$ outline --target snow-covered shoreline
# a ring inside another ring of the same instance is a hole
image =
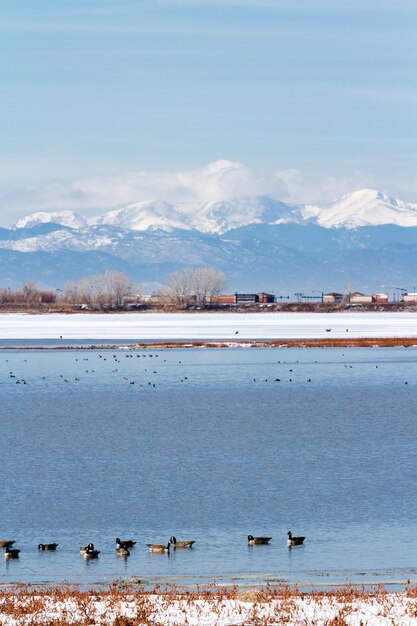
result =
[[[147,624],[178,626],[253,626],[263,624],[297,626],[347,625],[378,626],[392,625],[411,626],[417,622],[417,605],[416,590],[412,588],[399,592],[388,592],[383,589],[376,589],[370,592],[348,588],[333,592],[302,594],[296,590],[287,589],[273,590],[239,590],[213,589],[204,591],[188,592],[175,590],[167,592],[146,592],[126,586],[102,592],[95,590],[84,592],[64,588],[56,588],[43,591],[28,591],[24,589],[0,593],[0,623],[4,626],[35,624],[79,625],[84,624],[95,624],[125,626],[137,626]]]
[[[65,315],[56,313],[44,315],[16,313],[0,314],[0,340],[9,339],[125,339],[133,341],[148,340],[218,340],[293,339],[400,337],[417,337],[417,314],[408,312],[384,313],[274,313],[175,313],[81,314]]]

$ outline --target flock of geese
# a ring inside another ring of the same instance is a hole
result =
[[[195,542],[194,540],[183,540],[177,541],[176,536],[171,536],[167,544],[146,544],[150,552],[155,553],[169,553],[171,549],[188,549],[192,548]],[[14,559],[19,558],[20,549],[14,548],[15,540],[0,540],[0,548],[4,548],[4,559]],[[134,547],[137,542],[133,540],[122,540],[116,537],[116,554],[125,558],[130,556],[130,549]],[[90,543],[80,548],[80,553],[86,560],[98,558],[100,551],[96,549],[93,543]],[[247,535],[247,541],[249,546],[262,545],[267,545],[271,541],[271,537],[255,537],[252,535]],[[305,536],[294,537],[289,530],[287,542],[288,547],[298,546],[304,544]],[[37,545],[39,551],[55,551],[59,544],[57,543],[41,543]]]

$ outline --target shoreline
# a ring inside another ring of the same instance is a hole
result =
[[[147,591],[137,579],[131,581],[117,580],[106,590],[91,589],[84,591],[69,585],[44,586],[43,590],[18,585],[8,591],[0,590],[0,623],[4,625],[37,624],[78,625],[90,623],[118,626],[137,626],[147,624],[180,626],[184,625],[225,626],[233,625],[252,626],[266,624],[273,626],[285,623],[289,626],[332,624],[336,626],[359,624],[363,626],[396,625],[408,626],[416,623],[417,609],[417,588],[406,583],[400,591],[388,591],[382,586],[375,586],[368,590],[364,588],[358,589],[348,584],[336,590],[304,592],[296,587],[280,586],[243,590],[236,587],[229,588],[213,585],[192,591],[173,586],[166,589],[159,587]]]
[[[98,344],[47,346],[43,345],[21,346],[12,345],[8,346],[0,346],[0,351],[32,351],[36,350],[45,351],[69,351],[92,350],[120,350],[151,349],[155,350],[172,349],[213,348],[311,348],[362,348],[417,347],[417,337],[362,337],[349,339],[325,339],[321,338],[311,339],[244,340],[240,341],[224,340],[209,340],[205,341],[197,340],[186,341],[182,340],[174,341],[154,341],[120,344]]]

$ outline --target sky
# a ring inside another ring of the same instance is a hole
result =
[[[270,194],[290,202],[327,202],[357,188],[372,187],[405,200],[417,201],[417,3],[413,0],[282,0],[9,0],[0,1],[0,225],[8,226],[24,215],[39,210],[72,209],[91,216],[127,203],[153,199],[173,201],[188,194],[207,200],[226,199],[234,194]]]

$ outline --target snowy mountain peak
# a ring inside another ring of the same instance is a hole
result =
[[[304,209],[304,216],[316,219],[319,225],[327,228],[336,227],[354,228],[373,225],[392,224],[405,227],[417,225],[417,204],[408,203],[388,196],[374,189],[361,189],[345,195],[333,202],[322,206],[312,205],[306,205]]]
[[[143,201],[130,204],[123,208],[107,212],[103,215],[91,221],[92,224],[99,225],[109,225],[129,230],[142,231],[150,229],[160,229],[170,231],[175,228],[189,229],[186,217],[180,214],[175,205],[168,202],[153,202]]]
[[[56,212],[37,212],[32,214],[17,221],[14,227],[16,229],[31,228],[39,224],[53,223],[68,227],[75,229],[78,229],[86,226],[86,220],[76,213],[72,211],[60,211]]]
[[[227,200],[196,205],[183,204],[177,205],[167,201],[142,201],[129,204],[87,221],[72,211],[47,212],[38,212],[19,220],[14,229],[30,228],[39,224],[55,223],[78,230],[88,227],[106,227],[132,231],[161,230],[169,232],[175,229],[193,230],[205,233],[222,234],[230,230],[253,224],[272,224],[313,222],[325,228],[355,228],[388,224],[406,227],[417,226],[417,204],[408,203],[384,194],[374,189],[359,189],[343,196],[332,203],[320,205],[289,205],[275,198],[266,196],[248,197],[237,197]]]
[[[210,202],[203,205],[199,208],[194,217],[194,227],[203,232],[211,232],[220,234],[232,229],[238,228],[250,224],[258,224],[262,223],[275,224],[301,220],[301,214],[300,207],[288,205],[276,199],[264,196],[254,197],[235,198],[231,200],[223,202]]]

